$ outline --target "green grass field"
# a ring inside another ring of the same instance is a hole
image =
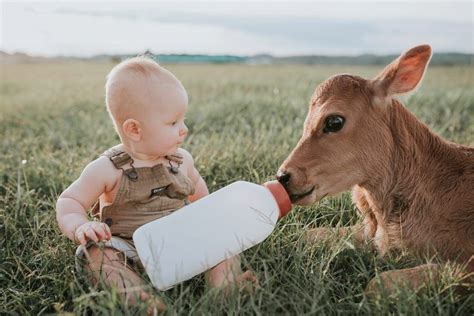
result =
[[[143,313],[145,306],[128,309],[120,303],[116,292],[93,290],[74,270],[74,245],[60,233],[55,220],[55,202],[62,190],[77,178],[85,165],[106,149],[119,142],[104,107],[104,78],[113,65],[85,63],[1,65],[0,98],[0,314],[46,314],[57,313],[133,315]],[[372,299],[363,296],[364,287],[371,278],[386,270],[413,266],[424,260],[404,255],[396,255],[380,258],[369,249],[356,250],[345,240],[333,240],[333,244],[307,245],[301,239],[307,228],[315,226],[342,226],[357,222],[357,214],[347,192],[310,207],[295,207],[266,241],[243,254],[244,266],[255,271],[262,287],[253,294],[235,293],[226,300],[204,286],[203,277],[198,277],[160,295],[166,303],[168,314],[252,314],[275,315],[335,314],[474,315],[474,294],[456,295],[451,288],[457,281],[447,272],[443,284],[428,286],[426,290],[418,294],[406,289],[391,297],[382,294]],[[169,65],[170,69],[181,79],[190,96],[190,108],[187,122],[191,132],[184,147],[193,154],[197,166],[212,192],[236,180],[246,180],[258,183],[274,178],[277,169],[300,137],[309,99],[316,85],[334,73],[350,73],[370,77],[382,69],[373,67],[273,65],[261,66],[229,65]],[[429,68],[419,92],[405,99],[406,106],[435,131],[451,141],[474,146],[474,67]]]

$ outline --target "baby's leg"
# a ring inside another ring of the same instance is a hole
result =
[[[206,280],[208,284],[212,287],[222,287],[229,283],[238,276],[242,274],[241,267],[241,263],[240,256],[235,256],[222,262],[217,265],[210,270],[206,274]]]
[[[137,300],[149,302],[156,305],[157,310],[164,310],[164,304],[158,300],[153,300],[153,295],[151,290],[147,288],[146,284],[140,276],[128,266],[121,252],[112,248],[107,248],[101,249],[95,245],[87,249],[86,255],[88,262],[86,269],[89,273],[93,285],[96,286],[101,282],[108,287],[115,286],[124,300],[133,305],[137,304]]]
[[[252,292],[255,287],[258,287],[258,281],[254,274],[249,270],[243,272],[241,268],[241,260],[239,254],[220,263],[211,269],[206,274],[206,280],[209,286],[223,289],[225,294],[229,294],[230,289],[234,286],[242,287],[249,292]]]

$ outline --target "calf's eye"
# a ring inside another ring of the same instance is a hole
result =
[[[326,133],[332,133],[337,132],[343,128],[345,121],[344,117],[337,115],[331,115],[326,118],[324,125],[323,132]]]

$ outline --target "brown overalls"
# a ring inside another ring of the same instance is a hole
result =
[[[92,208],[92,215],[98,220],[107,224],[110,228],[112,235],[111,240],[104,242],[104,246],[116,249],[124,253],[126,258],[136,262],[138,258],[132,239],[133,232],[139,227],[149,222],[167,215],[189,203],[188,196],[194,194],[194,187],[191,181],[179,168],[182,162],[182,157],[178,155],[166,156],[169,162],[169,166],[160,163],[152,167],[144,167],[134,168],[132,159],[128,153],[112,148],[102,154],[110,159],[116,168],[123,170],[118,192],[112,204],[101,208],[98,200]],[[94,244],[89,242],[87,246],[79,246],[76,251],[76,258],[82,259],[86,249]]]

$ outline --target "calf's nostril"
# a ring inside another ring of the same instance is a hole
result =
[[[291,176],[290,173],[287,173],[283,171],[279,171],[276,176],[276,178],[282,185],[286,187],[287,186]]]

